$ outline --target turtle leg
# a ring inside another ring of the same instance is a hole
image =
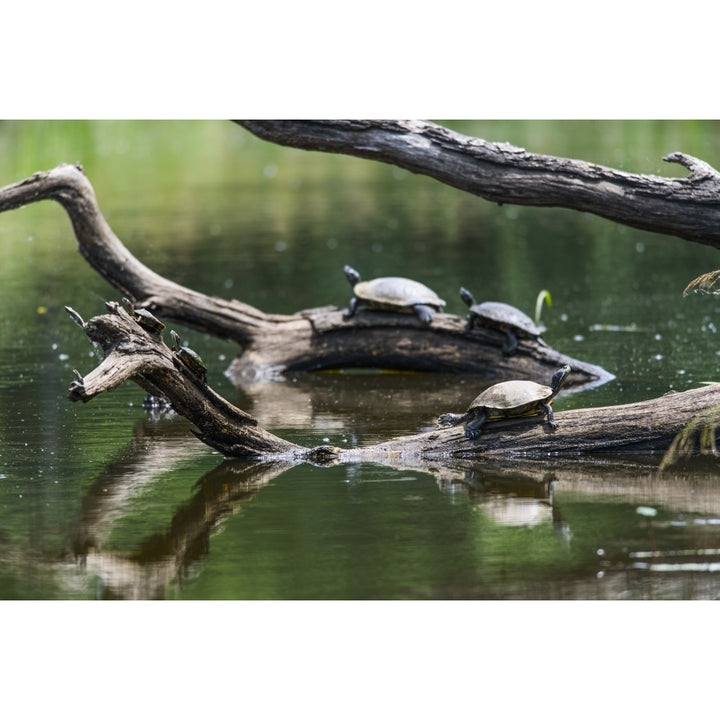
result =
[[[454,426],[464,421],[466,417],[466,414],[445,413],[438,417],[437,420],[438,425],[445,427],[449,427]]]
[[[435,309],[428,305],[418,304],[413,306],[413,309],[422,323],[427,326],[431,321],[435,313]]]
[[[467,316],[466,330],[471,330],[473,327],[475,323],[475,318],[474,314],[470,313]]]
[[[465,435],[469,438],[476,438],[482,433],[482,427],[485,423],[487,419],[487,414],[484,410],[481,414],[476,414],[474,418],[465,423]]]
[[[506,344],[502,348],[503,353],[508,356],[513,355],[516,351],[518,347],[518,340],[516,334],[512,330],[508,329],[506,331],[507,340]]]
[[[547,422],[553,430],[557,428],[557,422],[555,421],[553,412],[552,408],[548,403],[543,406],[543,411],[547,418]]]
[[[343,319],[347,320],[354,316],[357,310],[358,304],[358,297],[352,297],[349,303],[348,309],[343,313]]]

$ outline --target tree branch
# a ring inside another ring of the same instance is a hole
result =
[[[117,303],[110,302],[106,305],[111,313],[83,322],[73,310],[68,310],[88,336],[103,347],[106,357],[96,370],[70,385],[70,399],[86,401],[130,378],[152,394],[161,394],[168,398],[175,410],[200,428],[196,434],[202,441],[229,457],[255,457],[267,460],[310,462],[321,464],[344,462],[378,462],[389,465],[454,461],[465,459],[570,456],[604,453],[665,453],[678,433],[696,416],[720,405],[720,384],[666,395],[652,400],[619,406],[571,410],[554,413],[559,426],[553,433],[541,416],[518,420],[487,423],[479,439],[466,439],[462,427],[438,430],[398,438],[375,445],[345,450],[330,446],[304,448],[288,442],[262,429],[255,418],[230,404],[197,378],[165,344],[157,333],[148,332]],[[438,407],[438,415],[448,410],[462,412],[465,408]],[[685,455],[693,454],[691,448],[685,443]],[[696,455],[701,448],[692,440]],[[712,428],[713,442],[717,430]]]
[[[670,153],[663,160],[680,164],[691,170],[687,178],[679,179],[633,174],[578,160],[536,154],[506,143],[495,143],[464,135],[426,121],[383,121],[333,120],[301,121],[235,120],[259,138],[300,149],[339,153],[381,161],[430,177],[493,202],[537,206],[554,206],[592,213],[613,221],[644,230],[671,235],[720,248],[720,175],[707,163],[680,152]]]
[[[480,327],[466,333],[463,319],[449,314],[437,315],[430,327],[422,326],[414,316],[386,313],[359,313],[349,322],[335,306],[302,311],[289,315],[269,314],[242,302],[205,295],[163,278],[138,261],[117,238],[102,215],[90,183],[79,166],[62,165],[0,190],[0,212],[45,199],[58,201],[70,216],[82,256],[112,285],[135,302],[136,307],[146,308],[164,319],[240,343],[245,351],[233,362],[229,373],[236,383],[277,378],[283,372],[359,366],[478,374],[496,379],[509,371],[515,376],[532,378],[545,374],[549,368],[568,363],[576,368],[574,383],[602,383],[613,377],[600,367],[565,356],[533,340],[523,340],[517,354],[509,357],[502,356],[503,332]]]

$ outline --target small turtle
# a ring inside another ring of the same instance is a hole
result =
[[[540,337],[541,331],[527,315],[513,306],[505,303],[489,301],[478,304],[471,293],[464,286],[460,291],[461,298],[470,310],[467,319],[466,329],[470,330],[476,324],[495,328],[505,333],[507,340],[501,351],[506,355],[511,355],[515,353],[518,347],[518,336],[533,339],[544,345]]]
[[[206,383],[206,377],[207,369],[202,359],[199,354],[188,347],[180,346],[179,342],[180,338],[179,334],[171,329],[171,335],[173,342],[172,350],[176,358],[181,362],[204,384]]]
[[[414,312],[423,324],[428,325],[436,312],[441,311],[446,304],[436,293],[421,283],[403,277],[382,277],[363,282],[357,271],[346,264],[344,272],[354,291],[347,310],[342,317],[347,320],[352,317],[360,306],[376,310],[409,313]]]
[[[132,318],[142,327],[148,331],[159,335],[164,331],[165,325],[149,311],[143,308],[135,309],[132,303],[127,297],[122,297],[122,303],[125,309]]]
[[[555,429],[557,425],[550,405],[570,373],[572,369],[570,365],[565,365],[554,373],[549,387],[530,381],[507,381],[496,384],[481,392],[471,403],[465,414],[446,413],[438,417],[437,422],[441,427],[449,427],[465,422],[465,437],[474,438],[479,436],[483,425],[489,421],[512,417],[529,416],[544,413],[551,428]]]

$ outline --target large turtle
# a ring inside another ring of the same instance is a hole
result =
[[[470,309],[467,319],[466,329],[470,330],[476,324],[495,328],[505,333],[507,338],[502,350],[505,355],[511,355],[515,353],[518,347],[518,336],[533,339],[544,345],[540,337],[541,331],[528,315],[513,306],[505,303],[490,301],[477,304],[471,292],[462,286],[460,293],[462,300]]]
[[[555,429],[557,425],[550,405],[573,368],[569,365],[565,365],[554,373],[549,387],[530,381],[515,380],[498,383],[486,389],[471,402],[467,411],[463,414],[447,413],[440,416],[436,422],[443,427],[450,427],[465,422],[465,437],[474,438],[481,434],[482,426],[489,421],[512,417],[529,416],[544,413],[551,428]]]
[[[342,317],[347,320],[352,317],[359,307],[367,307],[371,309],[398,312],[415,313],[423,324],[428,325],[436,312],[441,311],[446,304],[436,293],[422,283],[401,277],[382,277],[363,282],[358,272],[346,264],[344,272],[354,291],[347,310]]]

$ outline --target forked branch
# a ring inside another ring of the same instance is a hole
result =
[[[98,272],[138,307],[144,308],[163,318],[207,333],[237,341],[244,349],[229,369],[236,383],[277,378],[283,372],[361,366],[457,373],[471,373],[491,378],[507,376],[537,378],[558,365],[569,363],[576,367],[575,384],[601,383],[613,377],[601,368],[564,355],[535,341],[524,340],[515,356],[504,357],[500,349],[505,341],[503,332],[483,328],[465,332],[463,318],[449,314],[437,315],[430,327],[425,327],[413,316],[388,313],[360,313],[349,321],[344,320],[341,311],[333,306],[302,311],[289,315],[269,314],[242,302],[205,295],[168,280],[149,269],[133,256],[115,235],[101,213],[91,185],[79,166],[62,165],[0,190],[0,212],[45,199],[58,201],[70,216],[81,253]]]

